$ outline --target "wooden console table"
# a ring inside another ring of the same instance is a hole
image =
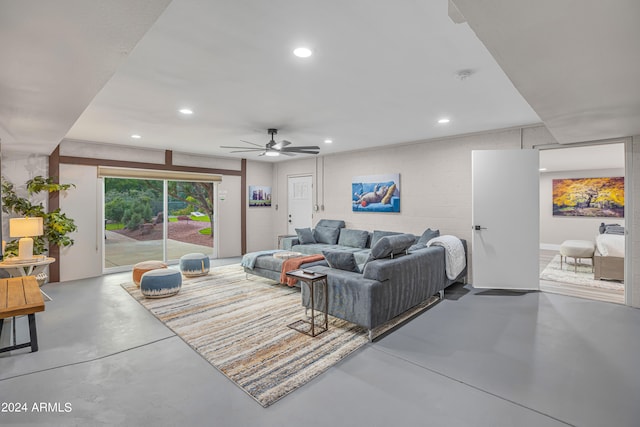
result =
[[[8,346],[0,349],[0,353],[28,347],[31,347],[32,352],[38,351],[38,347],[35,314],[45,310],[44,300],[39,288],[38,284],[34,276],[29,276],[4,279],[0,279],[0,335],[2,330],[3,324],[5,318],[13,318],[13,345]],[[15,316],[27,315],[28,319],[30,335],[30,341],[22,344],[16,344],[15,323]]]

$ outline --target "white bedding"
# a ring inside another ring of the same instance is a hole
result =
[[[620,257],[624,258],[625,252],[625,244],[624,235],[608,234],[600,234],[596,236],[596,246],[601,255],[604,256]]]

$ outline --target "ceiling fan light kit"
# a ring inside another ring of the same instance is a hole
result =
[[[240,140],[242,142],[256,147],[222,146],[220,148],[233,149],[230,153],[255,152],[259,152],[258,156],[266,156],[273,157],[278,156],[281,154],[288,156],[294,156],[297,154],[319,154],[320,147],[316,146],[292,146],[292,142],[285,140],[281,140],[280,142],[276,142],[274,138],[278,131],[274,128],[267,129],[267,132],[271,138],[269,142],[264,147],[258,144],[248,141]]]

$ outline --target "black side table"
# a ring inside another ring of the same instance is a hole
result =
[[[314,337],[328,330],[328,296],[327,275],[319,273],[306,273],[301,270],[294,270],[286,273],[287,276],[294,278],[305,284],[309,287],[310,295],[311,315],[309,320],[302,319],[287,325],[292,329],[310,336]],[[316,323],[315,300],[315,285],[320,285],[321,292],[323,292],[324,300],[324,306],[321,312],[324,316],[324,321],[319,324]]]

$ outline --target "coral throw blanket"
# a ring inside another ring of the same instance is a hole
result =
[[[280,283],[285,284],[291,287],[297,283],[297,279],[292,278],[286,276],[286,272],[292,271],[300,268],[302,264],[304,264],[319,261],[324,259],[324,256],[320,254],[314,255],[290,258],[283,261],[280,279]]]

